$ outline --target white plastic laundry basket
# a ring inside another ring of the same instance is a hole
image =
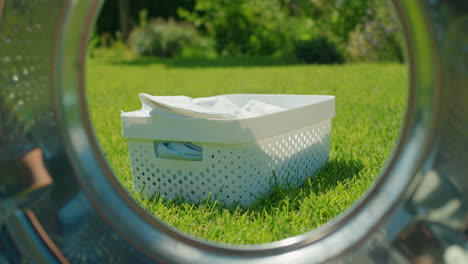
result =
[[[223,96],[241,106],[253,99],[283,107],[286,111],[251,118],[241,119],[174,118],[170,116],[152,116],[144,111],[122,113],[123,136],[128,140],[134,190],[149,197],[158,194],[170,199],[180,196],[195,202],[210,198],[224,204],[238,203],[244,205],[250,205],[260,196],[271,191],[273,184],[301,183],[325,163],[329,155],[331,128],[331,119],[335,113],[334,96],[298,95],[273,95],[233,94]],[[168,142],[189,142],[202,148],[202,160],[178,160],[159,158],[156,151],[158,144]]]

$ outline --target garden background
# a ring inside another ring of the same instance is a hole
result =
[[[106,0],[97,22],[96,31],[92,42],[93,46],[110,47],[116,42],[124,42],[139,55],[167,57],[185,56],[198,57],[235,56],[272,56],[309,63],[332,63],[364,61],[392,61],[403,62],[404,58],[403,40],[395,15],[390,11],[390,1],[365,0],[180,0]]]

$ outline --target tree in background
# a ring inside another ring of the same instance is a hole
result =
[[[128,3],[128,11],[130,31],[139,24],[139,12],[144,9],[148,11],[148,16],[152,18],[163,18],[167,19],[172,18],[180,20],[177,13],[177,8],[183,8],[188,10],[192,10],[196,0],[126,0]],[[121,30],[119,19],[115,19],[118,17],[120,7],[119,4],[119,0],[109,0],[105,1],[96,25],[96,30],[99,35],[108,34],[116,35],[114,34]]]
[[[131,28],[130,7],[128,0],[118,0],[119,10],[119,14],[120,30],[122,38],[122,39],[125,43],[128,39],[130,32]]]

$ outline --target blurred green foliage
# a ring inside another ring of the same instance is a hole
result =
[[[359,25],[363,23],[372,16],[370,11],[369,13],[369,7],[371,7],[371,3],[376,2],[382,3],[382,0],[279,0],[286,9],[290,16],[299,16],[312,18],[318,31],[319,31],[323,34],[325,33],[333,35],[343,42],[347,41],[351,32]]]
[[[383,4],[378,4],[374,3],[370,9],[372,13],[372,18],[363,23],[358,25],[350,35],[346,48],[346,53],[348,61],[392,61],[403,62],[406,56],[404,48],[404,39],[399,26],[396,15],[391,12],[391,6]]]
[[[287,15],[282,8],[279,1],[263,0],[197,0],[193,13],[183,9],[179,9],[179,16],[194,24],[201,30],[214,37],[216,50],[219,54],[236,55],[271,55],[277,52],[287,52],[291,47],[291,30]]]
[[[295,54],[298,59],[303,62],[307,63],[326,64],[343,63],[345,59],[343,54],[336,43],[324,36],[319,36],[306,40],[302,40],[295,43]]]
[[[147,0],[129,1],[134,29],[129,42],[130,46],[141,55],[152,55],[166,57],[184,55],[186,49],[180,46],[196,47],[191,50],[213,50],[220,56],[296,56],[298,60],[308,63],[339,62],[344,58],[348,61],[404,61],[404,41],[397,20],[393,15],[388,1],[374,0],[172,0],[151,1]],[[102,21],[111,19],[105,5],[102,14],[98,21],[97,30],[101,37],[101,45],[108,45],[109,34],[104,29]],[[141,26],[141,20],[134,13],[146,7],[148,17],[152,19],[147,26]],[[203,45],[199,45],[201,38],[210,39]],[[108,5],[115,9],[115,3]],[[204,52],[194,52],[203,56]],[[316,52],[327,52],[321,55]],[[118,17],[114,13],[112,18]]]
[[[189,48],[194,49],[198,48],[202,49],[207,45],[207,41],[204,40],[192,24],[182,22],[178,22],[172,19],[165,20],[163,19],[147,20],[147,13],[144,9],[140,15],[140,23],[138,27],[133,30],[128,41],[131,48],[140,55],[145,56],[157,56],[167,58],[181,55],[185,49]]]

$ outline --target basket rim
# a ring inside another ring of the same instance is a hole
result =
[[[292,131],[333,118],[335,115],[335,97],[328,95],[271,95],[249,95],[253,97],[265,99],[276,100],[275,102],[283,101],[282,106],[288,109],[284,111],[257,117],[238,119],[212,119],[181,117],[176,118],[168,116],[150,116],[147,111],[139,110],[121,114],[122,128],[123,136],[128,139],[162,140],[175,141],[200,142],[222,144],[238,144],[254,142]],[[236,97],[245,96],[238,94],[225,95],[230,99],[236,100]]]

